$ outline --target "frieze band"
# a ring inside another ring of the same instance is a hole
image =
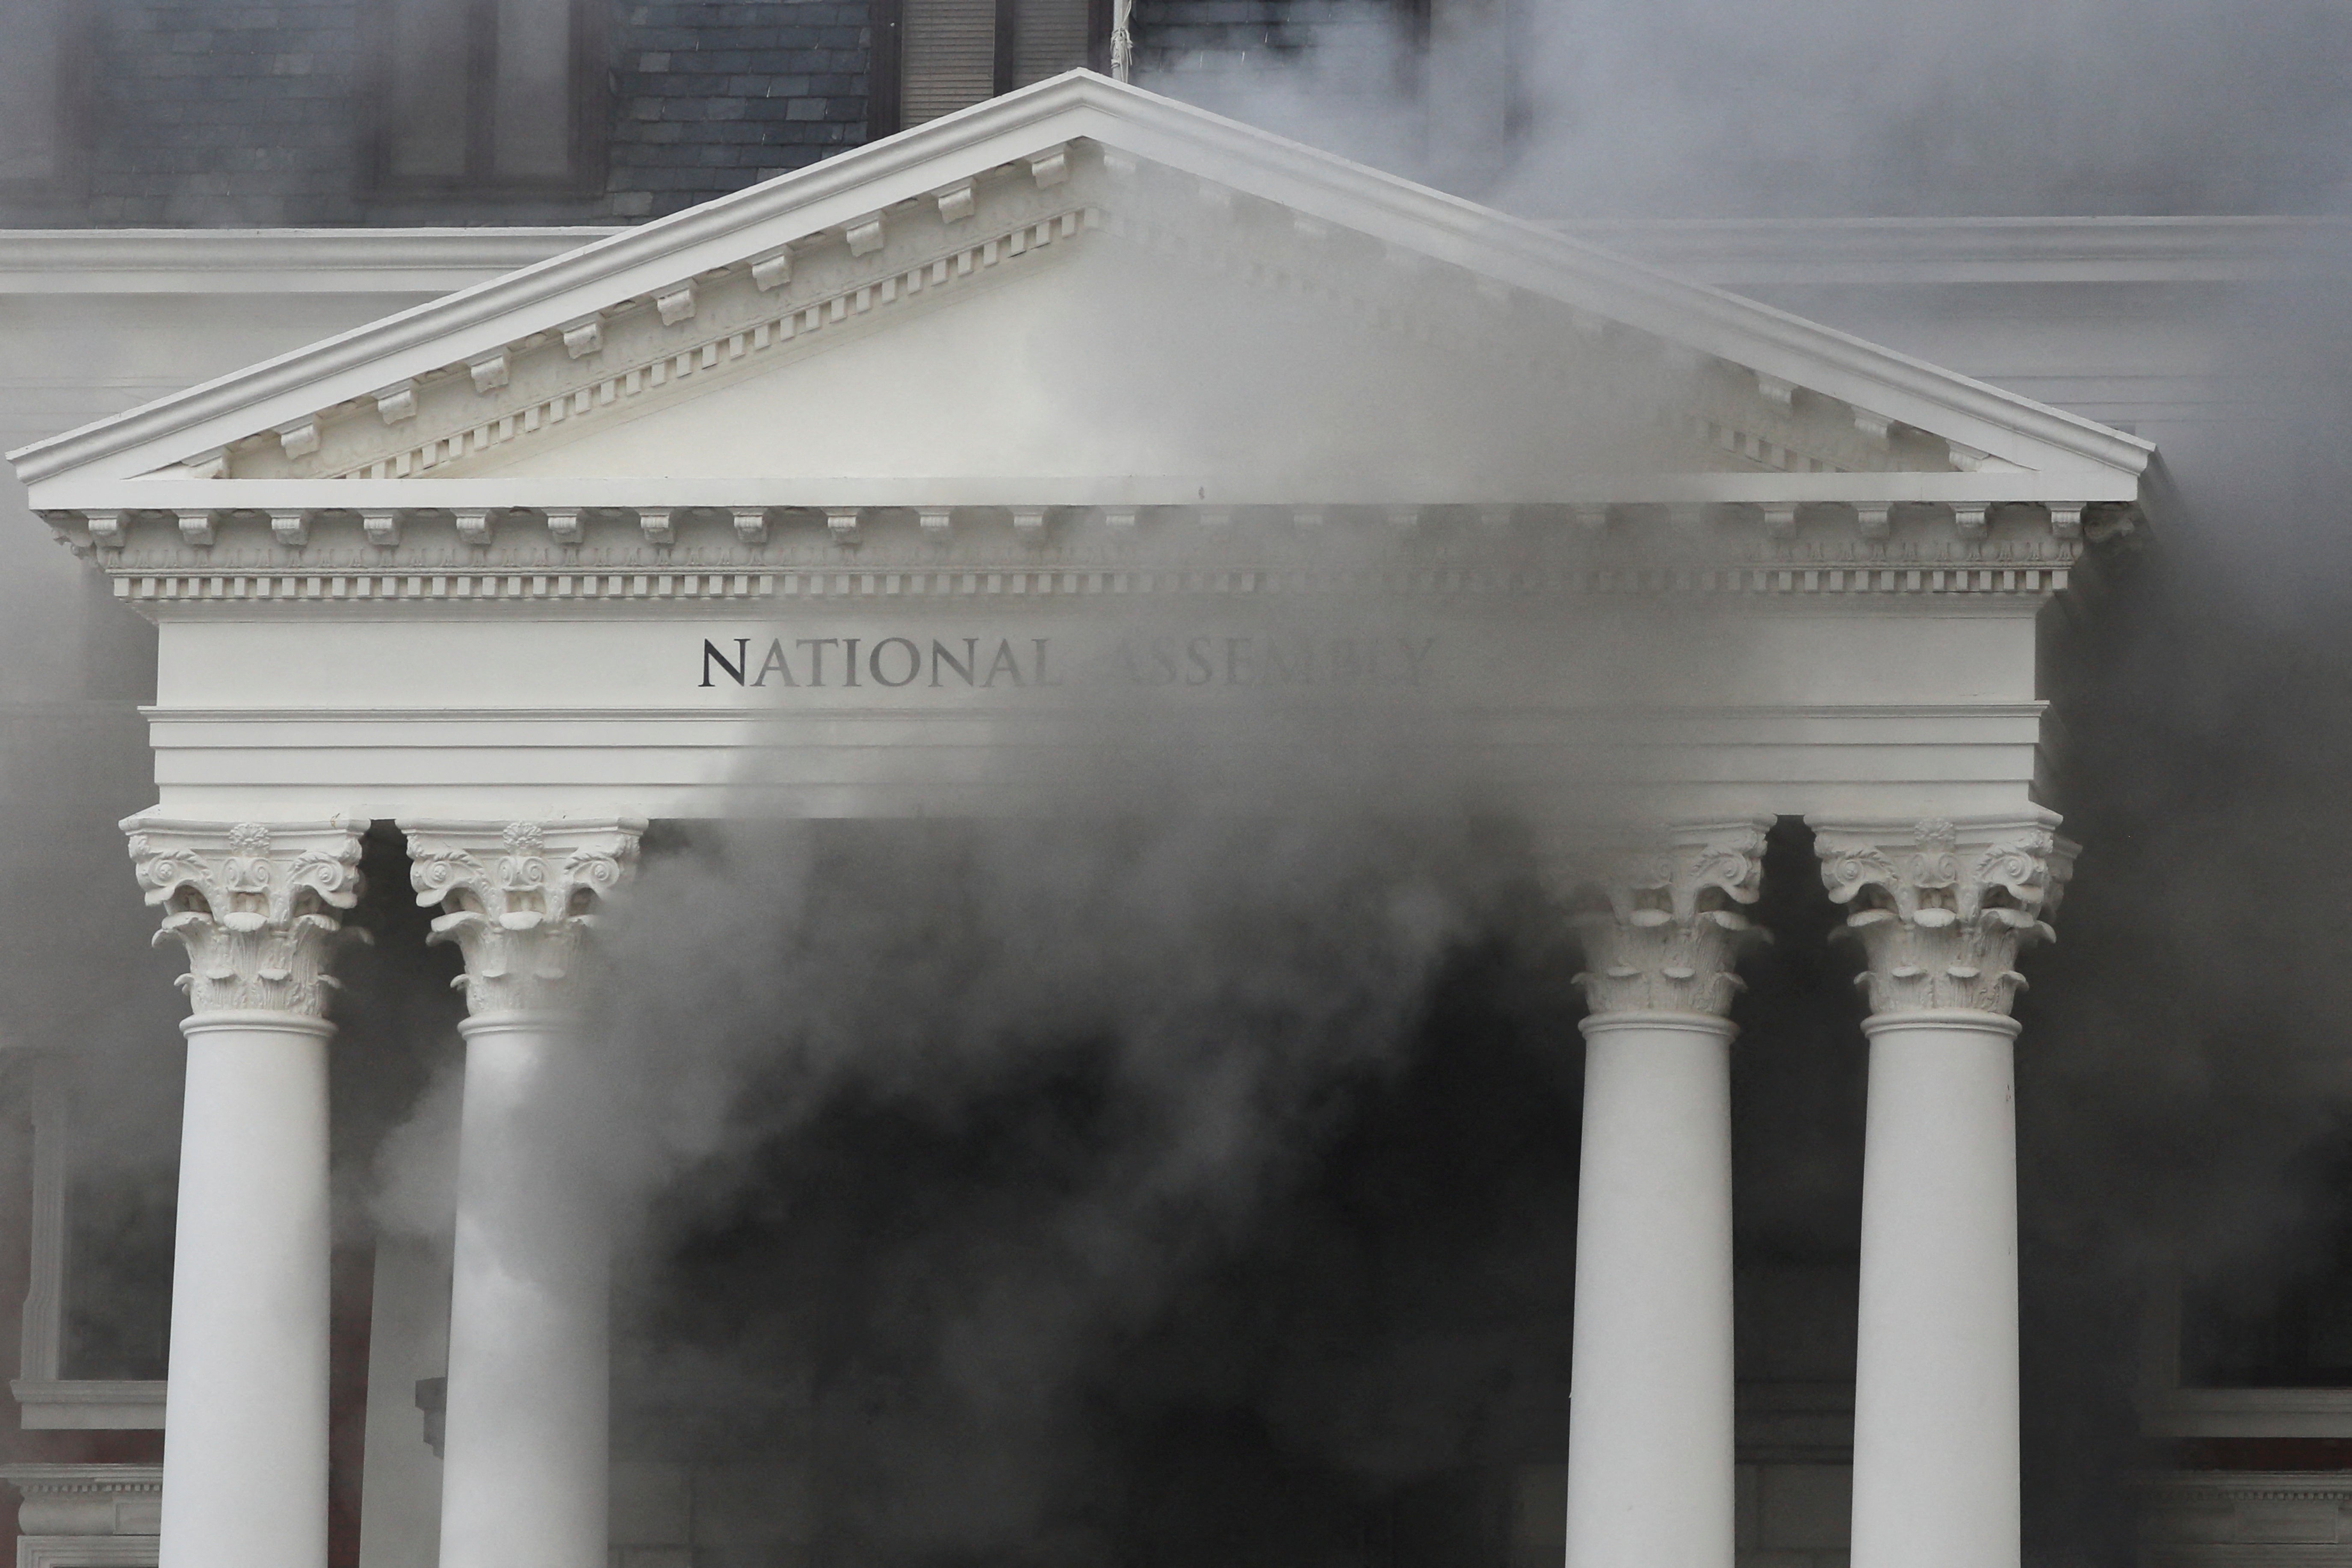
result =
[[[1439,645],[1436,637],[1381,634],[1360,636],[1247,636],[1218,633],[1121,637],[1073,658],[1067,637],[770,637],[762,654],[751,637],[701,640],[698,689],[1011,689],[1081,684],[1153,688],[1402,687],[1421,685]]]

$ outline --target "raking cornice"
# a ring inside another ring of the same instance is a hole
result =
[[[838,229],[1007,164],[1083,139],[1658,336],[2034,469],[2138,475],[2154,452],[2149,443],[1732,295],[1680,280],[1543,228],[1085,71],[1076,71],[566,254],[11,454],[21,479],[37,489],[54,479],[120,479],[179,463],[247,437],[560,327],[622,300],[648,297],[805,237]]]

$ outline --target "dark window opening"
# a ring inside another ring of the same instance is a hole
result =
[[[2352,1387],[2352,1268],[2335,1258],[2326,1264],[2282,1283],[2258,1300],[2248,1300],[2236,1287],[2194,1286],[2183,1299],[2182,1382],[2191,1387]]]
[[[2288,1164],[2294,1190],[2302,1194],[2300,1211],[2270,1237],[2259,1253],[2220,1260],[2185,1279],[2182,1299],[2179,1377],[2185,1386],[2225,1388],[2352,1387],[2352,1128],[2321,1142]]]
[[[0,0],[0,190],[38,191],[65,184],[79,174],[80,77],[86,16],[68,0]]]
[[[68,1379],[157,1380],[166,1376],[174,1241],[176,1173],[170,1166],[86,1171],[76,1179],[69,1202],[61,1371]]]
[[[870,136],[877,139],[1082,66],[1108,71],[1111,9],[1109,0],[876,0]]]
[[[371,8],[373,57],[382,62],[375,85],[371,172],[378,188],[412,193],[590,192],[602,188],[605,149],[604,7],[586,0],[384,0]]]

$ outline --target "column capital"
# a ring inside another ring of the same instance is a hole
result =
[[[276,1013],[322,1019],[334,980],[326,973],[330,942],[341,929],[340,912],[354,906],[363,883],[358,867],[365,820],[338,816],[322,821],[223,823],[173,819],[142,813],[121,823],[146,902],[165,910],[155,942],[176,938],[187,950],[191,969],[180,981],[195,1016],[226,1012]]]
[[[460,981],[473,1016],[560,1012],[566,1008],[580,947],[601,903],[633,874],[646,822],[637,818],[551,819],[525,821],[401,822],[412,859],[412,882],[420,906],[442,908],[427,941],[457,942],[467,966]]]
[[[1861,941],[1869,963],[1863,977],[1874,1016],[1949,1010],[2008,1015],[2016,991],[2026,984],[2014,966],[2021,946],[2055,936],[2046,919],[2057,908],[2078,847],[2056,835],[2057,815],[2032,810],[2011,816],[1894,823],[1813,822],[1824,882],[1832,900],[1848,907],[1846,930]]]
[[[1740,985],[1732,965],[1752,926],[1740,908],[1758,900],[1769,817],[1720,822],[1677,824],[1645,831],[1560,832],[1542,855],[1542,871],[1555,896],[1569,903],[1584,944],[1587,970],[1576,977],[1595,1016],[1638,1012],[1723,1016]]]

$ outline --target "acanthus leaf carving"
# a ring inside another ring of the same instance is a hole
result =
[[[195,1014],[232,1011],[271,1011],[322,1018],[334,981],[328,971],[331,943],[342,928],[340,914],[354,906],[363,884],[358,867],[364,822],[341,817],[320,822],[226,824],[184,821],[142,815],[121,824],[146,902],[165,911],[155,941],[178,940],[186,949],[191,968],[179,981]]]
[[[409,841],[413,884],[419,905],[440,908],[427,941],[457,944],[467,967],[458,980],[473,1016],[565,1010],[581,951],[603,905],[634,873],[644,821],[632,818],[612,819],[400,824]]]
[[[1864,949],[1869,967],[1859,978],[1876,1014],[1954,1009],[2006,1015],[2025,980],[2015,966],[2021,947],[2055,937],[2046,917],[2055,912],[2077,848],[2054,832],[2055,816],[2046,816],[1961,820],[1928,819],[1905,825],[1816,823],[1816,845],[1829,897],[1849,909],[1845,929]]]
[[[1622,834],[1599,847],[1556,850],[1544,858],[1544,870],[1555,894],[1570,904],[1585,951],[1586,971],[1577,976],[1593,1013],[1665,1012],[1722,1016],[1742,984],[1733,969],[1741,947],[1760,936],[1743,911],[1759,897],[1767,818],[1677,826],[1633,842]]]

